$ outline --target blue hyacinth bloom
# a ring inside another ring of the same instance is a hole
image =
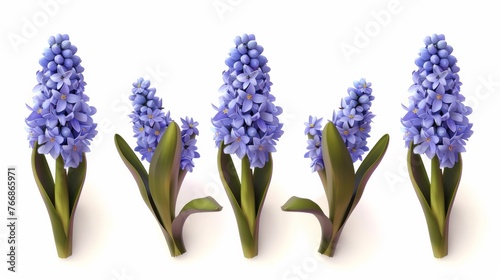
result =
[[[80,65],[81,60],[76,54],[77,50],[76,46],[72,45],[67,34],[58,34],[49,38],[49,47],[45,49],[38,63],[43,67],[36,73],[37,84],[34,88],[33,106],[27,106],[31,113],[25,120],[27,126],[29,146],[33,148],[36,142],[39,146],[38,152],[42,154],[49,154],[55,159],[62,155],[65,167],[77,168],[82,160],[82,154],[90,151],[89,146],[91,141],[97,133],[96,129],[97,125],[93,121],[92,117],[96,112],[95,108],[87,104],[89,97],[84,94],[85,83],[82,73],[85,69]]]
[[[408,106],[402,106],[407,111],[401,122],[403,126],[405,146],[409,147],[412,142],[415,146],[413,152],[419,154],[425,154],[431,159],[435,156],[439,158],[441,168],[454,166],[458,159],[458,153],[465,151],[465,143],[472,134],[472,125],[467,116],[472,112],[471,108],[463,104],[465,98],[460,92],[461,83],[458,73],[460,69],[456,64],[457,60],[452,54],[453,49],[446,41],[444,35],[433,34],[432,36],[427,36],[424,40],[425,47],[421,49],[415,63],[418,68],[413,73],[413,84],[409,89],[410,96]]]
[[[231,48],[225,62],[228,67],[222,74],[223,84],[218,91],[223,94],[219,97],[220,104],[212,107],[218,111],[212,119],[212,123],[214,127],[214,139],[217,146],[222,142],[225,146],[223,151],[227,154],[236,154],[241,160],[244,156],[248,156],[251,168],[257,167],[262,168],[268,161],[269,153],[276,151],[275,145],[283,133],[282,126],[277,117],[283,112],[281,108],[273,104],[275,98],[270,92],[271,84],[269,74],[270,69],[267,65],[267,58],[262,55],[263,47],[258,45],[253,34],[244,34],[235,38],[235,47]]]
[[[150,162],[163,134],[168,126],[172,121],[169,111],[163,113],[162,100],[156,96],[156,89],[150,86],[150,81],[140,77],[132,85],[132,95],[128,96],[132,103],[133,111],[129,116],[133,124],[133,128],[134,136],[137,140],[137,145],[134,150],[141,154],[141,159]],[[198,127],[198,123],[191,118],[187,117],[184,119],[180,118],[182,123],[181,130],[182,149],[180,166],[182,170],[192,171],[194,166],[193,159],[201,157],[197,151],[195,136],[199,134]]]
[[[341,100],[341,105],[340,110],[333,115],[332,121],[335,125],[347,148],[351,156],[352,161],[362,160],[362,157],[368,149],[366,139],[370,136],[371,124],[374,115],[370,110],[373,99],[371,84],[364,79],[352,82],[354,86],[347,89],[348,95]],[[306,127],[304,133],[309,136],[306,157],[311,159],[311,168],[313,172],[324,169],[324,165],[322,156],[321,141],[322,137],[321,120],[314,117],[310,116],[309,121],[304,123]]]

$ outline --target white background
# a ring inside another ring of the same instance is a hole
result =
[[[496,122],[500,89],[498,15],[494,1],[342,1],[341,5],[328,1],[201,0],[178,1],[2,1],[0,12],[2,99],[2,169],[15,165],[18,173],[18,273],[6,272],[7,235],[6,220],[0,225],[1,279],[94,279],[117,280],[148,279],[295,279],[434,279],[438,280],[500,279],[498,264],[500,251],[498,164],[498,126]],[[235,36],[252,32],[263,47],[271,68],[272,91],[283,110],[284,134],[278,143],[273,177],[261,218],[259,255],[251,260],[243,258],[234,214],[218,177],[210,119],[215,113],[210,104],[216,102],[225,58]],[[433,33],[444,33],[461,67],[462,92],[475,112],[470,116],[475,132],[466,147],[463,174],[450,221],[449,255],[442,260],[433,257],[424,216],[407,174],[400,120],[404,113],[400,104],[406,101],[415,59],[424,37]],[[99,131],[88,155],[88,173],[75,217],[73,255],[65,261],[57,257],[48,215],[32,176],[24,119],[29,113],[24,104],[30,104],[39,59],[49,36],[67,32],[83,61],[87,96],[98,111],[95,117]],[[224,208],[221,212],[195,215],[189,218],[183,230],[187,253],[177,258],[171,257],[158,225],[142,200],[134,180],[119,157],[112,136],[118,132],[133,146],[132,127],[127,116],[131,109],[128,99],[132,83],[140,76],[149,78],[175,121],[189,114],[200,122],[199,151],[202,157],[195,161],[196,169],[187,176],[178,201],[179,206],[196,197],[212,195]],[[281,212],[280,207],[292,195],[311,198],[326,209],[326,201],[319,178],[308,169],[309,160],[303,158],[306,142],[302,125],[310,114],[328,119],[353,81],[363,77],[372,82],[375,99],[371,110],[376,114],[369,143],[370,148],[382,134],[389,133],[391,140],[387,154],[367,185],[364,195],[345,227],[334,257],[328,258],[317,253],[321,227],[311,215]],[[6,217],[6,187],[0,193],[0,217]]]

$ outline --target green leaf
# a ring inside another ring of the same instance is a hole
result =
[[[184,245],[182,239],[178,242],[176,243],[175,241],[168,231],[162,226],[161,225],[161,229],[172,257],[176,257],[186,252],[185,246]]]
[[[221,211],[222,207],[211,197],[205,197],[203,198],[193,199],[183,207],[178,216],[173,220],[172,225],[172,232],[173,238],[176,244],[180,244],[183,243],[182,232],[184,224],[186,220],[190,215],[195,213],[210,212]]]
[[[227,184],[229,189],[228,189],[231,193],[238,205],[241,205],[241,185],[239,177],[232,159],[230,155],[223,152],[224,147],[222,142],[221,142],[218,153],[218,166],[219,174],[223,183]]]
[[[218,152],[217,158],[219,174],[226,193],[233,209],[237,223],[241,242],[243,247],[248,246],[252,247],[253,242],[252,238],[252,234],[245,216],[242,211],[239,200],[241,187],[238,175],[235,170],[233,162],[230,155],[223,153],[223,145],[221,142]]]
[[[444,232],[445,216],[445,203],[443,183],[442,176],[443,176],[442,171],[440,167],[440,162],[436,154],[431,160],[431,174],[430,197],[430,207],[434,214],[440,227],[441,234],[445,233]]]
[[[434,242],[442,239],[440,228],[437,220],[431,208],[429,203],[430,199],[426,198],[422,190],[427,191],[427,195],[430,196],[429,189],[430,189],[430,185],[428,177],[420,155],[413,153],[413,142],[408,149],[408,168],[411,181],[420,203],[425,216],[426,221],[431,241]],[[424,184],[424,186],[420,186],[419,183]]]
[[[171,122],[164,133],[152,157],[149,170],[149,180],[151,196],[158,211],[164,226],[169,232],[171,229],[171,223],[175,216],[175,205],[178,191],[177,186],[179,170],[181,147],[180,129],[175,122]]]
[[[257,221],[260,214],[261,210],[263,206],[267,192],[269,188],[273,170],[273,161],[271,153],[269,153],[269,159],[267,163],[261,168],[254,168],[254,176],[253,176],[255,192],[255,199],[257,214]]]
[[[325,215],[320,207],[313,201],[309,199],[293,196],[280,208],[284,211],[293,212],[300,212],[313,214],[318,220],[320,224],[322,232],[322,245],[324,242],[324,246],[327,246],[330,242],[333,232],[333,225],[329,218]]]
[[[358,203],[364,191],[366,185],[369,179],[381,161],[385,154],[388,147],[389,141],[389,134],[383,135],[362,162],[356,172],[355,177],[355,191],[352,198],[349,208],[349,212],[345,219],[350,215]]]
[[[462,172],[462,160],[460,152],[458,155],[458,160],[452,168],[444,168],[443,175],[443,184],[444,192],[446,216],[448,220],[451,210],[460,181]]]
[[[67,172],[64,166],[64,161],[61,155],[59,155],[56,160],[55,181],[54,192],[55,198],[55,202],[54,204],[56,211],[59,215],[66,235],[68,235],[69,230],[70,212],[69,199],[67,177]]]
[[[86,177],[87,163],[85,153],[82,153],[82,160],[79,165],[75,168],[68,168],[68,192],[69,196],[70,216],[70,220],[72,220],[75,210],[76,209],[83,185]]]
[[[425,166],[420,155],[413,152],[414,148],[413,142],[411,142],[408,151],[407,162],[410,178],[414,186],[417,186],[425,201],[430,207],[430,183],[429,178],[426,171]]]
[[[253,172],[247,155],[242,158],[241,171],[241,199],[240,197],[242,211],[245,216],[247,221],[249,225],[249,229],[252,231],[252,235],[254,235],[255,226],[256,220],[256,198],[254,186]]]
[[[186,175],[187,175],[188,171],[187,169],[183,170],[182,168],[179,169],[178,182],[178,186],[182,186],[182,184],[184,180]]]
[[[85,153],[82,153],[82,160],[79,165],[75,168],[68,168],[68,189],[69,201],[70,213],[68,235],[68,240],[69,246],[72,246],[73,226],[73,220],[75,215],[76,209],[86,176],[87,164]]]
[[[269,153],[269,158],[267,163],[261,168],[254,168],[253,181],[254,179],[255,200],[256,214],[254,227],[253,231],[253,235],[255,239],[255,242],[257,242],[260,225],[260,217],[264,203],[269,187],[272,175],[273,169],[273,162],[271,153]]]
[[[49,166],[44,155],[42,155],[37,152],[39,146],[36,142],[32,152],[32,169],[35,180],[37,184],[43,191],[46,195],[53,207],[55,201],[54,196],[54,180]]]
[[[328,193],[332,193],[331,202],[329,199],[330,215],[330,219],[333,219],[334,230],[340,229],[349,206],[354,190],[354,169],[349,151],[347,149],[344,142],[337,129],[332,122],[328,122],[325,126],[323,131],[322,146],[325,169],[327,176],[327,181]]]
[[[54,206],[54,181],[46,160],[45,155],[42,155],[37,152],[39,146],[36,142],[34,148],[33,148],[31,160],[33,174],[39,190],[46,207],[51,223],[54,239],[59,255],[63,257],[64,253],[60,248],[65,248],[68,241],[60,218]],[[50,195],[52,195],[52,200],[50,196]]]
[[[163,228],[163,223],[160,216],[158,211],[154,203],[149,187],[149,183],[148,174],[146,170],[141,162],[135,153],[121,136],[116,133],[114,138],[116,147],[120,156],[134,178],[138,186],[141,195],[144,201],[159,223]]]

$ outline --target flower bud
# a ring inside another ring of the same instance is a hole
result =
[[[240,62],[242,61],[237,60],[239,61],[236,61],[233,65],[234,70],[239,71],[243,70],[243,63]]]
[[[258,56],[257,58],[259,62],[259,67],[261,67],[267,64],[268,61],[266,57],[262,55]]]
[[[445,40],[442,40],[438,41],[437,45],[438,49],[442,49],[446,48],[447,44]]]
[[[145,101],[146,103],[146,99],[143,95],[137,94],[136,96],[135,94],[135,99],[133,101],[134,104],[137,104],[144,105]]]
[[[449,63],[450,67],[454,65],[455,65],[455,64],[457,61],[456,57],[452,55],[449,55],[448,58]]]
[[[448,55],[448,51],[446,49],[442,49],[438,51],[438,56],[441,58],[446,58]]]
[[[426,36],[424,39],[424,44],[427,45],[431,44],[432,42],[431,37],[430,36]]]
[[[233,64],[233,68],[238,71],[241,71],[243,68],[243,63],[242,65],[241,61],[237,61]]]
[[[234,40],[234,42],[236,46],[242,43],[241,38],[240,36],[236,36]]]
[[[233,63],[234,65],[234,60],[230,57],[229,57],[225,59],[225,63],[228,67],[232,67]]]
[[[453,52],[453,47],[451,45],[447,45],[445,49],[449,52],[447,53],[450,54]]]
[[[53,61],[49,61],[47,65],[48,70],[52,71],[56,71],[57,69],[57,64]]]
[[[65,58],[70,58],[73,54],[71,50],[70,49],[66,49],[62,51],[62,56]]]
[[[432,43],[431,45],[428,45],[427,48],[428,52],[432,55],[432,54],[436,54],[437,52],[437,50],[436,45],[435,47]]]
[[[432,71],[433,67],[432,63],[430,61],[426,61],[423,66],[423,68],[427,71]]]
[[[73,62],[73,66],[75,67],[81,63],[81,58],[79,56],[73,55],[71,58],[71,59]]]
[[[55,55],[54,54],[50,48],[49,48],[45,49],[45,50],[43,54],[45,58],[45,59],[49,61],[54,59]]]
[[[39,59],[39,64],[43,67],[47,67],[47,64],[50,62],[45,58],[43,57]]]
[[[64,60],[64,67],[67,69],[71,69],[73,66],[73,60],[68,58]]]
[[[55,44],[56,42],[56,41],[54,36],[50,36],[48,40],[48,44],[51,45]]]
[[[257,58],[259,56],[259,52],[255,49],[253,49],[249,51],[248,54],[250,58]]]
[[[52,52],[57,55],[58,54],[62,53],[61,52],[61,49],[59,45],[52,45],[51,48]]]
[[[424,60],[421,58],[416,58],[414,62],[418,67],[422,67],[425,61],[426,60]]]
[[[430,59],[431,63],[435,64],[439,64],[439,61],[440,59],[438,55],[434,54],[435,55],[432,55]]]
[[[249,64],[250,61],[250,57],[246,54],[244,55],[242,55],[240,59],[240,61],[244,64]]]
[[[55,56],[54,61],[58,64],[62,64],[64,63],[64,59],[62,55],[59,54]]]
[[[82,73],[84,71],[84,67],[80,66],[82,65],[77,65],[75,68],[76,73]]]
[[[243,34],[241,37],[241,41],[243,44],[247,44],[249,41],[249,36],[247,34]]]
[[[55,37],[55,40],[56,44],[61,44],[64,39],[63,38],[61,34],[57,34]]]
[[[257,134],[257,130],[253,127],[249,127],[247,130],[247,135],[250,137],[255,137]]]
[[[421,59],[423,59],[425,61],[430,59],[431,55],[426,48],[422,48],[419,53]]]
[[[61,48],[64,50],[70,48],[71,44],[69,40],[64,40],[61,44]]]
[[[247,45],[248,49],[255,49],[257,46],[257,44],[255,40],[250,40],[252,41],[249,41]]]
[[[440,39],[438,35],[437,34],[433,34],[432,36],[431,34],[431,40],[432,44],[436,44]]]
[[[61,134],[63,137],[67,137],[72,136],[71,129],[65,126],[66,127],[62,127],[61,130]]]
[[[250,65],[252,68],[253,69],[257,69],[259,66],[259,60],[255,58],[252,58],[250,61]]]
[[[444,69],[448,68],[449,64],[449,60],[447,59],[441,59],[439,63],[439,66]]]
[[[239,44],[237,48],[239,53],[242,55],[247,53],[247,47],[243,44]]]
[[[355,91],[354,90],[355,89],[350,90],[348,93],[350,98],[353,99],[357,99],[357,95]]]
[[[437,135],[440,137],[445,137],[445,136],[447,137],[448,136],[445,128],[440,126],[440,127],[437,128]]]
[[[364,94],[360,96],[358,100],[358,102],[362,104],[366,103],[370,101],[368,95],[366,94]]]
[[[264,49],[261,45],[257,45],[255,49],[259,52],[260,55],[262,53]]]

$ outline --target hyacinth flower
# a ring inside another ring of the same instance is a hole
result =
[[[42,68],[36,75],[38,83],[34,88],[33,106],[27,106],[31,113],[25,120],[27,126],[29,146],[33,150],[31,162],[34,177],[48,212],[51,221],[53,233],[59,258],[66,258],[72,255],[72,245],[73,221],[77,205],[86,175],[87,165],[85,153],[90,152],[89,145],[97,133],[92,117],[96,112],[95,108],[87,104],[89,98],[84,92],[85,85],[80,57],[76,55],[77,47],[71,44],[68,35],[57,34],[48,39],[49,47],[44,50],[39,62]],[[53,177],[46,158],[48,154],[55,160],[55,178]]]
[[[327,198],[329,211],[326,215],[317,203],[307,198],[291,197],[282,207],[282,211],[311,213],[318,219],[321,227],[321,242],[318,251],[322,254],[332,257],[334,253],[342,231],[348,218],[359,202],[369,178],[381,161],[387,149],[389,141],[389,134],[383,135],[363,160],[363,155],[368,152],[367,141],[371,128],[371,123],[374,116],[370,110],[373,98],[371,84],[362,79],[354,82],[354,87],[347,88],[348,96],[342,99],[340,110],[334,114],[332,121],[328,121],[322,130],[322,118],[309,116],[309,121],[305,123],[305,133],[308,137],[305,158],[311,158],[310,165],[312,172],[317,172],[323,185]],[[354,163],[359,160],[361,163],[355,172]]]
[[[403,126],[405,146],[408,150],[407,162],[410,178],[424,212],[428,228],[434,256],[438,259],[448,255],[448,235],[450,214],[461,177],[462,169],[462,162],[461,153],[465,151],[465,143],[472,134],[472,125],[467,117],[473,110],[469,107],[464,105],[465,98],[460,92],[459,68],[456,63],[457,59],[452,55],[453,49],[447,42],[444,35],[433,34],[424,38],[425,47],[421,48],[418,56],[415,61],[418,69],[413,72],[413,84],[409,89],[410,94],[408,107],[402,105],[406,112],[401,121]],[[421,157],[423,153],[431,160],[431,177],[429,178]]]
[[[198,198],[189,201],[176,216],[176,202],[182,184],[187,172],[192,172],[194,167],[194,159],[200,157],[196,145],[196,136],[199,135],[198,122],[188,117],[181,119],[181,127],[170,118],[170,112],[164,113],[161,99],[155,96],[156,92],[155,88],[150,87],[150,81],[140,78],[133,84],[132,93],[129,98],[132,102],[133,111],[130,115],[137,146],[133,150],[120,135],[115,134],[115,144],[121,158],[133,176],[138,186],[142,198],[156,219],[161,228],[172,256],[178,256],[186,252],[182,234],[184,224],[189,215],[194,213],[219,211],[223,208],[211,197]],[[149,173],[140,161],[145,159],[149,164]],[[138,152],[142,156],[140,160],[134,151]]]
[[[219,106],[213,106],[217,112],[212,120],[215,132],[214,138],[218,151],[218,169],[222,182],[231,204],[237,221],[243,253],[246,258],[254,258],[258,253],[258,240],[260,215],[271,179],[273,165],[271,153],[276,151],[275,145],[283,133],[278,117],[283,112],[280,107],[273,104],[275,98],[270,92],[271,83],[269,75],[270,69],[267,63],[267,59],[262,53],[264,48],[256,43],[254,34],[244,34],[234,38],[235,47],[231,48],[225,63],[229,68],[222,73],[223,84],[220,88]],[[241,162],[241,181],[236,170],[232,157],[233,153]]]

